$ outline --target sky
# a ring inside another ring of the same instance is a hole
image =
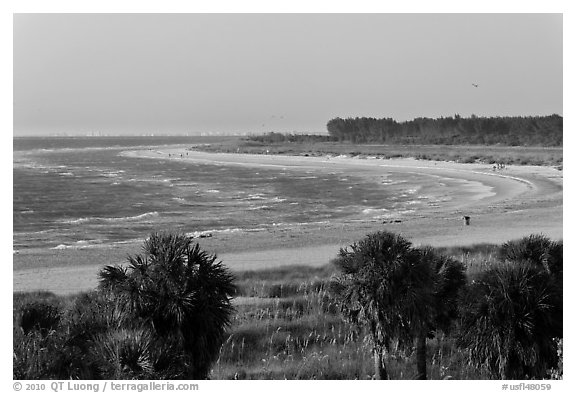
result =
[[[107,134],[242,133],[277,132],[325,133],[327,121],[335,117],[384,117],[404,121],[418,117],[463,116],[521,116],[563,114],[563,14],[15,14],[13,20],[13,135],[84,134],[96,132]]]

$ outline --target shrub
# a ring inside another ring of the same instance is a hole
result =
[[[559,294],[551,276],[541,269],[523,264],[509,264],[489,269],[468,287],[461,306],[461,326],[459,345],[468,351],[471,362],[478,367],[485,367],[494,377],[505,379],[544,378],[547,370],[557,364],[556,344],[554,340],[558,333],[559,317],[561,323],[561,310],[557,301]]]
[[[100,377],[106,379],[175,379],[182,378],[188,367],[186,360],[179,348],[182,343],[170,339],[166,340],[155,336],[151,330],[139,328],[130,329],[120,328],[109,330],[95,337],[90,352],[91,360],[98,371]]]
[[[179,234],[155,233],[143,244],[143,254],[128,257],[128,267],[116,266],[108,266],[100,272],[100,289],[111,297],[115,305],[122,305],[122,326],[130,326],[132,320],[138,320],[157,337],[163,340],[176,338],[181,344],[180,349],[182,354],[188,356],[190,366],[184,378],[202,379],[207,377],[211,363],[216,359],[232,314],[231,297],[235,291],[233,277],[216,256],[201,250],[198,244],[194,244],[191,238]]]
[[[502,245],[499,253],[501,258],[505,261],[516,263],[527,263],[533,266],[543,268],[550,274],[562,276],[563,264],[563,249],[562,242],[556,242],[552,241],[547,237],[543,235],[537,235],[533,234],[518,240],[510,241]]]
[[[44,303],[35,302],[23,305],[21,309],[20,325],[26,335],[33,330],[38,330],[45,337],[51,330],[55,330],[60,321],[61,313],[58,307]]]

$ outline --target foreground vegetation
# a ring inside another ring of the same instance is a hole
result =
[[[392,379],[410,379],[422,377],[417,332],[426,326],[425,349],[426,376],[430,379],[562,378],[562,243],[553,242],[542,236],[533,236],[500,246],[488,245],[442,249],[413,249],[408,242],[390,233],[376,233],[340,252],[335,262],[320,268],[299,266],[270,270],[236,273],[233,287],[224,270],[215,271],[219,283],[205,278],[195,284],[172,287],[173,280],[160,280],[162,269],[149,275],[151,252],[131,259],[132,272],[111,266],[101,276],[103,284],[96,292],[70,297],[59,297],[45,293],[14,294],[14,379],[68,378],[151,379],[175,378],[254,379],[370,379],[376,378],[373,331],[367,323],[377,314],[353,312],[366,304],[361,296],[354,296],[356,307],[343,295],[342,288],[365,288],[375,266],[380,266],[377,274],[397,274],[387,265],[358,265],[356,257],[383,253],[382,245],[400,245],[398,254],[416,257],[423,268],[415,271],[411,286],[441,288],[439,280],[427,282],[427,277],[438,277],[439,269],[421,275],[431,261],[441,261],[430,266],[460,266],[466,273],[463,284],[449,285],[456,292],[433,295],[456,300],[458,307],[441,308],[429,302],[425,310],[437,310],[434,314],[415,309],[376,307],[393,317],[411,315],[403,329],[389,325],[384,358],[387,376]],[[191,327],[197,340],[205,330],[221,332],[209,347],[194,347],[193,351],[186,350],[185,326]],[[209,288],[224,288],[211,307],[193,301]],[[203,261],[208,268],[218,262],[188,242],[184,250],[197,256],[187,260]],[[191,269],[186,275],[180,269],[177,277],[198,277],[199,269]],[[235,311],[228,314],[227,299],[232,296]],[[194,329],[201,323],[214,323],[213,329]],[[129,309],[118,310],[118,304],[129,305]],[[203,353],[204,359],[194,358],[195,353]],[[147,290],[135,283],[148,283]],[[193,366],[196,361],[208,367]],[[141,277],[156,277],[142,282]],[[222,318],[205,318],[217,314]]]
[[[64,300],[42,293],[37,300],[31,294],[15,299],[14,318],[14,379],[206,379],[224,339],[233,309],[229,301],[234,291],[233,277],[216,257],[203,251],[185,235],[161,234],[156,233],[144,242],[143,254],[128,257],[128,266],[108,266],[100,272],[100,284],[97,291]]]
[[[334,263],[320,268],[296,267],[240,273],[236,282],[238,287],[237,312],[233,319],[231,333],[220,351],[220,356],[212,372],[212,377],[218,379],[375,379],[375,371],[373,351],[374,341],[369,330],[343,317],[342,304],[333,289],[334,277],[340,273]],[[426,341],[427,378],[432,379],[473,379],[510,378],[473,350],[482,348],[488,342],[469,343],[462,327],[463,322],[470,323],[470,312],[457,319],[447,328],[446,324],[436,331],[430,331]],[[561,259],[561,253],[550,257],[561,249],[561,243],[550,242],[541,236],[533,236],[520,242],[512,242],[502,246],[485,244],[469,247],[459,247],[436,249],[436,253],[460,263],[466,272],[466,288],[461,295],[478,286],[504,265],[513,264],[513,260],[531,263]],[[386,359],[386,371],[390,379],[415,379],[419,377],[417,350],[414,345],[407,345],[396,338],[391,338]],[[548,333],[541,335],[552,340],[547,343],[550,358],[540,363],[547,365],[544,373],[538,376],[545,378],[561,378],[562,372],[561,341],[562,333],[555,330],[556,340]],[[514,314],[508,309],[500,321],[481,320],[496,329],[508,318],[514,321]],[[548,321],[551,315],[560,327],[562,311],[557,309],[537,323]],[[531,351],[539,351],[529,341],[521,345]],[[525,306],[522,295],[513,299],[521,307]],[[510,257],[504,250],[515,250],[518,255]],[[529,371],[519,379],[530,378]],[[561,269],[556,265],[557,272],[561,275]]]

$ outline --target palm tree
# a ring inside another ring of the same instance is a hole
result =
[[[507,242],[500,247],[499,254],[501,259],[506,262],[514,264],[524,264],[542,270],[549,275],[552,280],[555,290],[554,304],[557,311],[554,320],[554,326],[551,333],[555,334],[557,338],[563,338],[563,241],[553,241],[543,235],[532,234],[521,239]]]
[[[231,273],[221,262],[217,262],[216,255],[206,253],[188,237],[182,234],[154,233],[145,241],[142,254],[128,257],[128,266],[107,266],[100,273],[100,289],[112,295],[117,305],[121,305],[125,317],[123,326],[131,327],[131,321],[139,320],[158,337],[164,342],[177,343],[177,347],[181,347],[190,371],[183,378],[200,379],[208,377],[210,366],[217,356],[232,315],[231,297],[235,290]],[[139,340],[147,335],[139,334]],[[115,340],[126,335],[115,336]]]
[[[563,270],[563,245],[562,241],[551,241],[547,236],[533,234],[518,240],[514,240],[503,244],[500,248],[499,255],[502,260],[517,263],[526,263],[532,266],[539,267],[545,269],[547,273],[553,275],[561,281]]]
[[[429,264],[422,259],[419,252],[411,247],[411,243],[400,236],[389,232],[377,232],[366,236],[363,240],[353,244],[348,248],[340,249],[339,254],[334,263],[341,272],[335,279],[333,287],[341,301],[343,311],[350,320],[367,325],[372,339],[375,365],[375,378],[380,379],[388,379],[389,375],[386,368],[385,357],[392,339],[397,338],[402,341],[410,341],[415,331],[422,331],[427,324],[427,318],[433,305],[433,274]]]
[[[461,329],[459,345],[468,350],[471,362],[477,366],[484,366],[496,377],[503,379],[542,378],[546,376],[546,370],[554,366],[557,362],[555,338],[558,330],[557,318],[559,313],[558,302],[558,289],[552,277],[542,269],[526,264],[504,264],[486,271],[468,287],[462,304]]]
[[[544,377],[546,367],[555,367],[558,357],[557,344],[563,336],[563,243],[554,241],[542,235],[532,235],[505,243],[499,248],[499,256],[503,263],[500,267],[487,271],[470,288],[464,301],[463,310],[461,344],[470,347],[471,359],[477,364],[485,364],[494,374],[502,378]]]
[[[446,332],[450,330],[452,322],[456,319],[458,312],[458,304],[460,293],[466,283],[465,266],[460,262],[447,256],[438,253],[430,247],[426,247],[419,250],[421,261],[426,264],[433,274],[432,295],[433,307],[429,308],[429,313],[426,317],[426,321],[422,326],[421,331],[417,333],[417,338],[416,351],[417,359],[418,379],[426,379],[427,375],[426,368],[426,338],[431,336],[434,331],[439,330]]]

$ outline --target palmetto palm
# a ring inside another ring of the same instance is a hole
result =
[[[462,263],[450,257],[438,253],[430,247],[419,249],[421,262],[428,266],[432,274],[432,298],[433,306],[429,309],[429,314],[420,316],[426,320],[426,323],[422,325],[422,330],[417,333],[417,357],[418,379],[426,379],[426,339],[432,331],[441,330],[447,332],[450,330],[452,322],[457,318],[458,312],[458,304],[460,293],[466,283],[465,267]]]
[[[525,237],[519,240],[510,241],[502,245],[500,249],[500,256],[505,262],[530,266],[544,271],[550,276],[554,290],[554,307],[556,311],[554,317],[554,325],[549,333],[554,335],[558,338],[563,338],[563,241],[553,241],[541,234],[536,235],[534,234]]]
[[[557,357],[557,347],[555,339],[563,337],[562,317],[563,311],[562,289],[563,261],[563,242],[555,242],[542,235],[531,235],[518,240],[507,242],[501,246],[499,254],[503,264],[484,273],[470,286],[463,303],[460,344],[469,349],[471,360],[478,365],[487,365],[494,375],[503,379],[522,378],[543,378],[546,374],[546,370],[556,365]]]
[[[499,253],[501,260],[517,263],[525,263],[532,266],[543,268],[548,273],[554,276],[561,282],[563,269],[563,245],[562,241],[553,241],[543,235],[532,234],[521,239],[507,242],[500,247]]]
[[[231,296],[234,292],[233,277],[216,257],[203,251],[190,238],[180,234],[154,233],[144,243],[143,254],[128,257],[128,267],[118,266],[107,266],[100,273],[100,289],[113,294],[117,304],[122,305],[125,317],[124,325],[129,326],[132,320],[137,319],[143,321],[146,326],[163,340],[178,343],[187,359],[190,371],[182,377],[196,379],[206,378],[211,364],[216,358],[232,314]]]
[[[525,264],[505,264],[491,269],[482,274],[467,290],[463,303],[459,344],[469,351],[471,361],[478,366],[485,366],[497,377],[504,379],[543,378],[547,370],[556,364],[556,346],[554,340],[558,326],[557,322],[559,293],[552,277],[542,269]]]
[[[411,243],[400,236],[387,232],[377,232],[366,236],[363,240],[353,244],[349,248],[341,249],[338,256],[334,261],[341,273],[335,280],[333,287],[341,300],[343,312],[352,320],[367,325],[374,345],[375,376],[379,379],[389,379],[384,359],[392,339],[397,338],[406,341],[411,340],[415,333],[423,330],[427,324],[433,303],[433,274],[429,264],[424,262],[419,252],[411,247]]]

